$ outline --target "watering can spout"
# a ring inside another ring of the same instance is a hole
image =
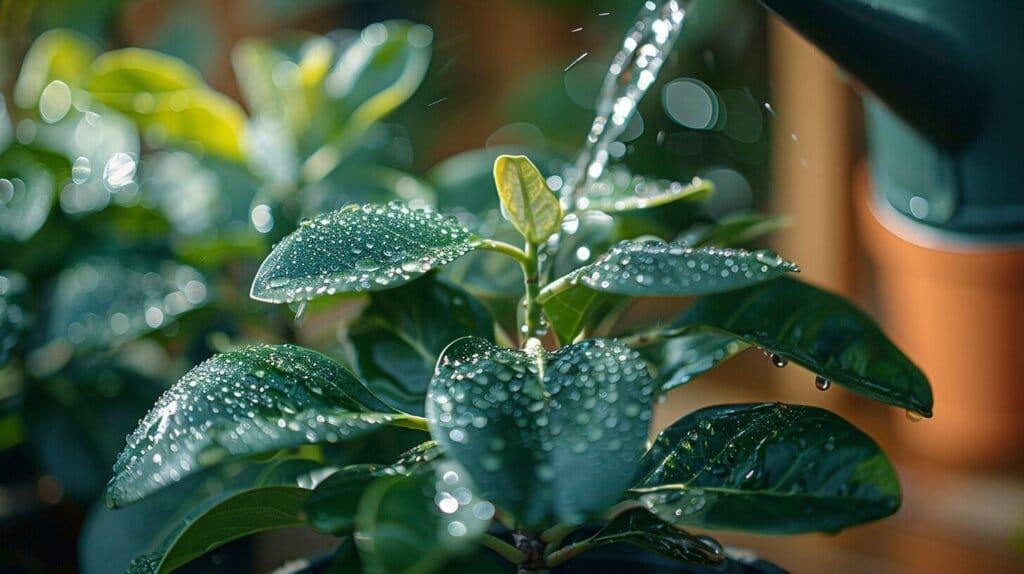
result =
[[[765,6],[835,61],[897,114],[926,137],[944,148],[955,150],[971,139],[983,125],[988,93],[987,74],[978,67],[979,58],[972,57],[967,39],[926,11],[895,0],[760,0]]]

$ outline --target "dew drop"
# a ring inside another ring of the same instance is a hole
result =
[[[831,386],[831,381],[821,375],[817,375],[815,379],[815,387],[820,391],[827,391]]]

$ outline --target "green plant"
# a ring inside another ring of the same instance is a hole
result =
[[[788,276],[798,268],[775,253],[714,246],[714,238],[731,237],[728,224],[702,229],[672,243],[645,237],[620,241],[594,260],[556,278],[547,275],[558,249],[577,229],[564,230],[566,208],[526,156],[500,156],[494,165],[494,177],[504,216],[523,237],[523,248],[474,234],[454,218],[400,204],[350,206],[308,220],[276,246],[256,274],[251,296],[271,303],[304,302],[324,296],[370,292],[378,318],[397,302],[396,317],[381,319],[395,337],[365,343],[379,366],[402,378],[402,359],[437,362],[421,393],[424,417],[396,406],[416,392],[366,382],[325,355],[292,345],[246,347],[216,356],[194,369],[160,399],[129,439],[106,492],[110,505],[125,506],[206,468],[255,457],[302,464],[275,479],[251,480],[242,490],[200,506],[156,551],[134,562],[135,571],[168,571],[219,545],[254,532],[302,524],[344,538],[332,567],[335,571],[430,572],[466,566],[487,572],[481,562],[500,556],[526,572],[551,568],[607,543],[626,542],[689,564],[714,564],[726,558],[720,544],[682,528],[729,529],[778,534],[837,530],[894,513],[901,501],[897,477],[885,455],[869,437],[833,413],[814,407],[768,403],[711,407],[684,416],[647,445],[654,400],[751,345],[767,351],[778,366],[793,361],[818,373],[819,388],[833,384],[928,417],[932,399],[927,381],[862,312],[841,299]],[[522,269],[521,332],[496,345],[487,308],[436,270],[472,251],[510,259]],[[671,324],[609,338],[590,338],[587,315],[605,299],[654,296],[699,297]],[[326,447],[390,427],[418,430],[424,442],[391,464],[333,464]],[[682,191],[676,186],[633,203],[605,206],[611,214],[707,194],[704,184]],[[439,354],[437,333],[446,334]],[[597,520],[598,531],[581,529]]]

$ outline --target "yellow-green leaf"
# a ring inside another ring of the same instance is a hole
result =
[[[560,203],[535,165],[525,156],[502,155],[498,157],[494,165],[494,178],[505,216],[527,240],[536,243],[541,243],[559,230],[563,215]]]
[[[70,30],[54,29],[44,33],[35,41],[27,53],[14,89],[14,101],[21,108],[30,109],[36,106],[44,89],[53,81],[61,81],[73,90],[81,85],[86,70],[98,52],[96,46],[86,38]]]

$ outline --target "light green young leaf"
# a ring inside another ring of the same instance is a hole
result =
[[[784,534],[818,531],[833,531],[893,514],[900,505],[899,483],[893,468],[878,445],[868,436],[838,416],[823,409],[806,406],[767,403],[708,407],[681,419],[660,434],[641,463],[641,479],[631,492],[661,519],[679,526]]]
[[[561,206],[558,199],[548,186],[543,176],[530,160],[525,156],[501,155],[494,163],[494,177],[503,211],[506,217],[527,240],[536,244],[540,244],[559,231],[563,215]]]
[[[62,29],[54,29],[45,32],[36,39],[26,55],[13,92],[15,104],[24,109],[32,109],[36,107],[44,90],[53,82],[58,81],[64,83],[69,89],[69,93],[80,87],[90,64],[98,53],[98,49],[93,42],[73,31]]]
[[[353,375],[324,355],[300,347],[284,346],[256,346],[215,356],[192,370],[161,397],[130,436],[114,467],[115,474],[106,491],[108,504],[122,507],[204,468],[237,458],[311,443],[334,442],[357,437],[388,424],[399,424],[409,417],[396,412],[377,398]]]
[[[476,248],[478,239],[453,219],[436,213],[413,210],[401,204],[393,203],[386,206],[370,205],[352,206],[306,221],[295,231],[280,242],[262,264],[253,282],[251,296],[256,300],[275,303],[309,300],[325,295],[339,293],[383,290],[406,283],[430,270],[446,264]]]

